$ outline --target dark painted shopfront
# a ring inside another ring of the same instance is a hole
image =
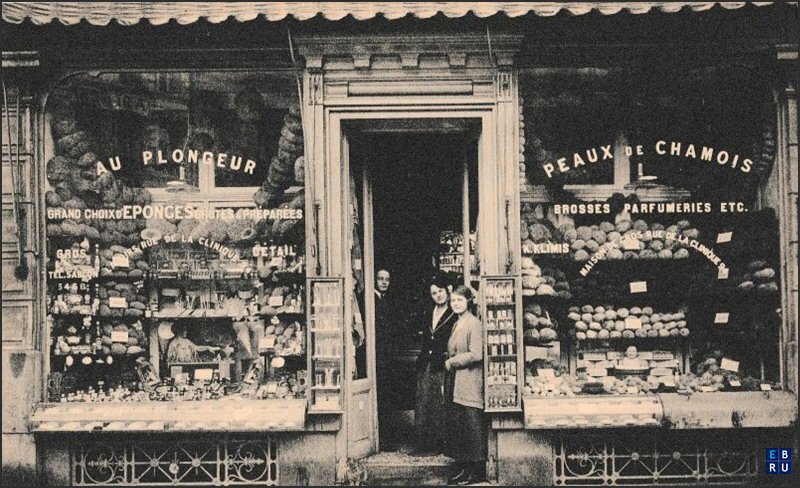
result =
[[[781,480],[766,474],[765,448],[797,446],[797,210],[796,5],[478,3],[315,4],[127,4],[91,12],[76,4],[8,3],[3,4],[3,478],[58,484],[284,484],[438,482],[449,461],[405,455],[413,442],[415,361],[420,352],[420,312],[427,302],[424,278],[436,270],[479,291],[478,313],[484,325],[484,409],[489,426],[487,476],[500,484],[696,484]],[[398,427],[400,454],[386,451],[376,365],[389,359],[394,368],[391,417]],[[390,332],[376,324],[375,273],[391,269],[393,290],[406,301]],[[387,352],[379,342],[392,333],[398,346]],[[387,469],[393,455],[407,462]]]

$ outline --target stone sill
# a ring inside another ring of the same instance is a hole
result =
[[[340,416],[321,418],[306,415],[306,400],[228,400],[122,403],[44,403],[37,405],[31,417],[31,430],[38,434],[78,433],[155,432],[167,433],[232,432],[306,431],[337,431],[340,427]]]
[[[616,425],[593,422],[592,416],[582,416],[581,421],[571,425],[557,424],[542,426],[524,422],[525,416],[518,414],[491,415],[493,430],[541,430],[590,428],[657,428],[679,430],[747,428],[783,428],[796,426],[798,409],[797,396],[791,392],[781,391],[765,392],[726,392],[698,393],[688,396],[675,393],[663,393],[654,395],[627,397],[631,400],[656,397],[660,405],[659,412],[654,412],[653,419],[658,422],[641,422],[637,424],[629,424],[622,421]],[[538,406],[547,405],[547,411],[557,412],[574,411],[576,403],[594,404],[597,411],[594,417],[611,417],[615,419],[624,415],[630,415],[630,406],[622,399],[626,397],[602,395],[594,396],[583,396],[526,399],[532,406],[524,410],[534,412],[534,402],[542,402]]]

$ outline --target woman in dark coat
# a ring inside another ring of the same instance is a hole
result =
[[[449,400],[445,402],[444,387],[444,363],[447,358],[447,344],[453,327],[457,319],[449,305],[449,292],[445,281],[438,276],[430,280],[430,293],[432,304],[423,315],[420,333],[422,337],[421,353],[417,361],[417,380],[415,414],[415,422],[417,442],[417,448],[421,453],[436,454],[444,451],[444,419],[449,410]]]
[[[485,479],[487,435],[483,411],[484,390],[483,379],[483,330],[481,322],[470,311],[469,307],[473,297],[471,289],[462,285],[451,292],[450,302],[452,310],[459,316],[448,342],[448,358],[445,362],[445,368],[448,373],[447,384],[452,386],[452,405],[447,427],[448,447],[447,454],[455,459],[456,474],[449,481],[461,485],[474,483]]]

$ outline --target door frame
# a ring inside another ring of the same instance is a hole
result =
[[[500,249],[507,249],[509,242],[503,231],[508,217],[504,203],[506,199],[504,172],[495,164],[497,152],[496,104],[456,106],[449,105],[410,107],[325,107],[324,149],[322,159],[325,163],[320,175],[325,192],[322,204],[324,211],[320,222],[333,231],[321,235],[320,259],[328,264],[328,273],[345,277],[345,290],[352,290],[354,285],[351,267],[352,228],[349,180],[350,174],[348,124],[381,120],[444,119],[475,120],[479,122],[480,130],[478,138],[478,207],[481,213],[477,226],[479,236],[477,255],[482,257],[481,268],[484,273],[497,271],[503,264]],[[344,438],[339,441],[340,450],[346,455],[339,459],[362,458],[377,451],[377,404],[375,368],[374,319],[374,300],[366,292],[372,289],[372,263],[366,263],[373,250],[368,238],[364,240],[365,316],[364,324],[367,340],[368,379],[364,380],[353,380],[354,361],[346,361],[343,430]],[[365,422],[364,418],[350,418],[357,412],[368,412],[372,437],[365,447],[362,439],[350,440],[350,433],[356,424]],[[369,389],[370,404],[368,411],[358,404],[353,395],[362,395]],[[350,334],[346,334],[346,352],[349,359],[353,356],[355,347]],[[353,317],[352,304],[348,299],[345,312],[349,324]],[[372,225],[365,216],[363,226]]]

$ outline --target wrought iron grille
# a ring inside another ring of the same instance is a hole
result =
[[[741,438],[735,441],[714,436],[701,436],[659,435],[651,431],[638,435],[626,434],[591,437],[583,434],[563,436],[556,440],[554,447],[555,451],[554,476],[555,484],[561,486],[612,485],[739,484],[757,482],[762,469],[758,465],[763,453],[760,442],[742,442]]]
[[[276,443],[270,439],[242,440],[222,438],[212,440],[136,441],[123,440],[117,441],[79,443],[72,449],[72,481],[74,485],[143,485],[147,486],[202,485],[224,486],[257,484],[270,486],[278,484],[279,474]]]

